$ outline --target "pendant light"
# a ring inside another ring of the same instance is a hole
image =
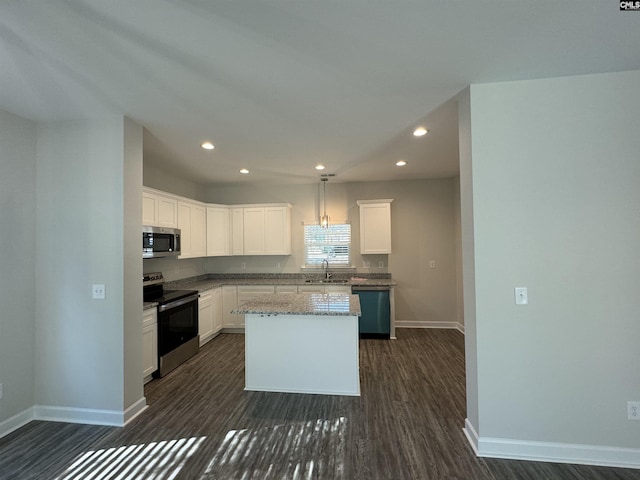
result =
[[[328,228],[329,226],[329,221],[330,219],[326,212],[326,183],[328,180],[328,178],[321,178],[321,179],[323,186],[323,201],[324,209],[323,207],[324,212],[323,214],[320,218],[320,226],[323,228]]]

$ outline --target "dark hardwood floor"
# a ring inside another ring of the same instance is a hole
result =
[[[244,392],[244,336],[224,333],[202,348],[198,355],[166,377],[149,383],[144,390],[150,408],[124,428],[33,422],[0,440],[0,479],[193,479],[197,480],[276,479],[443,479],[506,480],[521,479],[640,480],[639,470],[475,458],[461,430],[465,419],[464,335],[452,330],[399,330],[396,341],[360,340],[362,397],[348,397],[251,392]]]

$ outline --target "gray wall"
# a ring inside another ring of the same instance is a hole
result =
[[[142,168],[141,147],[142,131],[118,116],[101,120],[41,124],[38,128],[36,244],[36,376],[36,403],[43,406],[120,412],[142,398],[141,367],[141,327],[142,301],[139,283],[142,271],[139,255],[139,233]],[[95,300],[91,297],[92,283],[106,284],[106,300]],[[125,185],[124,172],[133,176]],[[137,345],[138,353],[132,353],[132,345]]]
[[[626,419],[626,401],[640,399],[639,345],[640,341],[640,257],[637,250],[640,243],[640,136],[638,132],[640,105],[640,72],[633,72],[471,86],[470,104],[472,158],[462,171],[463,190],[473,198],[473,232],[468,231],[468,198],[462,202],[464,243],[474,256],[465,257],[465,267],[475,269],[475,312],[466,309],[467,345],[476,344],[477,392],[467,392],[480,414],[471,419],[480,437],[517,440],[639,448],[640,424]],[[517,286],[529,287],[529,306],[515,306],[513,288]],[[472,318],[476,328],[468,328]]]
[[[34,401],[35,264],[36,212],[36,124],[0,110],[0,251],[0,312],[0,381],[4,387],[4,396],[0,403],[0,424],[32,406]]]

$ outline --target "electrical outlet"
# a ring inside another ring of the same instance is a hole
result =
[[[93,284],[92,289],[92,298],[95,299],[105,299],[105,285],[103,284]]]
[[[384,261],[379,261],[378,263],[378,267],[380,268],[384,268]]]
[[[371,264],[370,266],[370,261],[366,260],[364,260],[363,263],[363,268],[370,268]]]
[[[434,260],[430,260],[429,263],[429,268],[431,269],[435,269],[436,267],[436,261]]]
[[[281,263],[279,262],[276,263],[276,268],[279,269],[281,268]]]
[[[4,398],[3,397],[3,385],[4,384],[0,383],[0,399]]]
[[[241,262],[241,269],[244,270],[246,269],[246,262]]]
[[[627,402],[628,414],[628,419],[631,420],[640,420],[640,401],[629,401]]]

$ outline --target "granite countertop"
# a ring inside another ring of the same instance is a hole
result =
[[[319,294],[307,293],[305,294],[277,294],[263,295],[258,298],[248,301],[231,311],[232,313],[241,314],[282,315],[308,315],[331,316],[361,316],[361,311],[358,295],[340,294]]]
[[[149,309],[155,308],[158,306],[158,302],[143,302],[143,311]]]
[[[253,278],[249,277],[245,278],[218,278],[188,279],[172,281],[165,284],[165,288],[190,290],[197,290],[200,292],[227,285],[231,286],[236,285],[331,285],[344,286],[364,285],[379,286],[396,286],[396,282],[389,278],[363,278],[356,276],[345,278],[339,282],[326,282],[319,278],[280,278],[274,277]]]

